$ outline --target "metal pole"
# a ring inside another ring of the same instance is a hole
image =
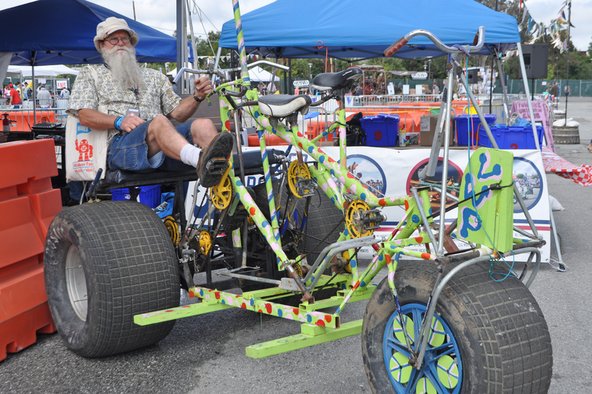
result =
[[[455,75],[455,65],[451,63],[448,75],[448,79],[446,103],[447,103],[446,107],[444,133],[443,159],[441,188],[440,197],[440,218],[438,240],[436,254],[442,257],[444,248],[445,228],[446,204],[446,195],[448,176],[448,166],[451,125],[450,120],[451,116],[450,111],[452,100],[453,83]],[[470,90],[467,85],[467,94]],[[432,149],[434,150],[434,144]],[[437,148],[439,151],[439,146]]]
[[[526,77],[526,70],[523,55],[521,44],[517,43],[518,56],[521,69],[522,77],[525,93],[531,124],[532,129],[534,137],[535,146],[537,150],[540,150],[540,144],[537,133],[536,128],[534,113],[531,100],[529,98],[529,90],[528,83]]]
[[[567,79],[566,85],[564,89],[565,95],[565,108],[564,123],[564,127],[567,127],[567,111],[568,103],[569,89],[570,91],[569,84],[569,44],[570,38],[571,16],[571,0],[568,0],[568,30],[567,37],[566,60],[566,81]]]
[[[494,50],[494,53],[492,54],[490,70],[490,80],[489,78],[490,85],[489,106],[489,111],[490,115],[492,113],[493,93],[493,84],[494,64],[494,59],[498,52]],[[495,5],[495,11],[498,11],[498,0],[496,0]]]
[[[33,124],[36,124],[36,106],[37,94],[36,94],[38,86],[35,77],[35,69],[34,65],[36,61],[36,56],[37,52],[33,51],[31,59],[32,75],[32,83],[33,87],[32,91],[33,97]]]
[[[187,42],[185,20],[185,7],[184,0],[177,0],[176,5],[176,42],[177,56],[176,61],[177,73],[184,67],[185,63],[187,48]],[[180,80],[179,86],[176,85],[177,93],[183,93],[185,89],[185,80],[184,75]]]

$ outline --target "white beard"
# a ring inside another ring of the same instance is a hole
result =
[[[125,47],[115,46],[109,49],[104,48],[102,51],[102,56],[106,64],[110,67],[114,80],[122,84],[123,89],[134,89],[143,90],[145,87],[141,69],[136,60],[135,53],[135,48],[131,47]]]

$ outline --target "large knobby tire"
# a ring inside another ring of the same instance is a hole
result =
[[[552,373],[552,349],[548,328],[537,302],[522,282],[512,276],[499,284],[488,277],[487,265],[474,265],[462,270],[448,282],[438,301],[436,320],[432,320],[434,331],[429,338],[429,343],[424,364],[419,372],[407,363],[404,332],[387,279],[383,279],[367,305],[362,332],[362,347],[364,366],[373,392],[417,392],[448,393],[546,393],[549,387]],[[414,342],[437,273],[434,265],[423,262],[408,261],[400,263],[395,275],[401,310],[411,346],[416,347]]]
[[[146,326],[134,325],[133,315],[178,306],[180,289],[176,254],[167,231],[161,220],[149,208],[134,202],[106,202],[90,203],[64,209],[54,219],[49,229],[45,251],[45,277],[49,306],[57,328],[68,348],[83,357],[102,357],[126,352],[153,344],[166,337],[174,325],[174,321]]]

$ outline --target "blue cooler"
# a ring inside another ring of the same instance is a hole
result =
[[[536,149],[534,138],[530,124],[521,126],[508,126],[499,124],[501,125],[496,125],[490,126],[493,135],[500,149]],[[479,146],[492,147],[492,144],[484,130],[479,130]],[[536,128],[540,146],[542,147],[543,137],[543,127],[537,124]]]
[[[398,134],[399,116],[397,115],[385,114],[381,114],[376,116],[368,116],[360,119],[361,125],[366,135],[366,146],[387,147],[394,147],[398,145]]]
[[[151,185],[147,186],[143,186],[139,187],[139,202],[151,208],[155,208],[157,206],[161,203],[161,198],[160,185]],[[129,188],[116,188],[110,190],[112,195],[112,201],[122,201],[131,199],[131,194]]]
[[[455,117],[456,142],[458,146],[473,146],[477,145],[477,136],[482,128],[478,115],[461,115]],[[495,114],[486,114],[483,116],[490,127],[495,124],[496,116]],[[469,129],[471,132],[469,135]]]

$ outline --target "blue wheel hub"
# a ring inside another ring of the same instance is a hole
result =
[[[432,320],[428,343],[423,362],[419,370],[412,366],[409,361],[412,355],[417,354],[419,334],[426,310],[425,304],[412,303],[401,306],[401,313],[393,312],[386,325],[383,341],[383,350],[385,367],[390,380],[397,393],[460,393],[462,385],[462,364],[460,350],[454,335],[446,321],[437,313]]]

